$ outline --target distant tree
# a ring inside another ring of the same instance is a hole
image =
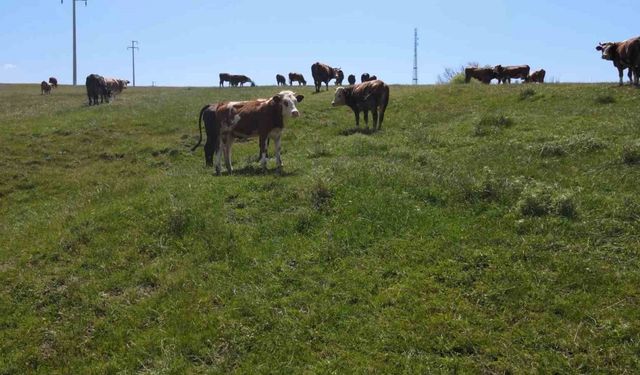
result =
[[[437,80],[437,84],[465,84],[465,76],[464,72],[466,67],[479,67],[479,63],[475,62],[470,62],[465,66],[461,66],[457,68],[446,67],[442,74],[438,75]]]

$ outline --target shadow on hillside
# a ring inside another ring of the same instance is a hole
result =
[[[338,133],[343,136],[349,136],[357,133],[361,134],[370,135],[376,133],[376,131],[372,129],[374,128],[369,128],[363,127],[365,128],[353,127],[355,128],[346,129]]]

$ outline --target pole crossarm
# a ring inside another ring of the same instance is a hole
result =
[[[131,46],[128,46],[127,49],[131,49],[132,55],[132,68],[133,72],[132,73],[132,77],[133,87],[135,87],[136,86],[135,81],[135,50],[139,50],[139,47],[137,47],[138,41],[132,40],[131,42]]]

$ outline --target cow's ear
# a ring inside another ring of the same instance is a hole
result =
[[[278,95],[276,95],[272,97],[272,99],[274,102],[279,103],[281,101],[281,97]]]
[[[297,103],[303,102],[301,101],[305,98],[304,97],[303,95],[298,95],[297,94],[296,99],[299,102]]]
[[[602,51],[603,49],[602,45],[598,45],[596,48],[597,51]]]

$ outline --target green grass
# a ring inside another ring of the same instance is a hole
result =
[[[35,85],[0,85],[0,374],[212,373],[640,373],[640,212],[638,146],[640,127],[640,91],[625,86],[539,85],[525,96],[520,85],[394,86],[381,133],[353,132],[354,118],[347,108],[331,108],[332,93],[312,94],[312,87],[302,88],[301,118],[289,123],[283,138],[284,174],[277,176],[272,159],[264,176],[259,170],[257,141],[235,143],[233,153],[235,175],[214,176],[214,170],[205,168],[202,147],[192,154],[189,149],[197,140],[197,113],[205,103],[267,97],[279,91],[274,87],[232,89],[186,88],[130,88],[112,104],[88,108],[82,88],[62,87],[43,97]]]

